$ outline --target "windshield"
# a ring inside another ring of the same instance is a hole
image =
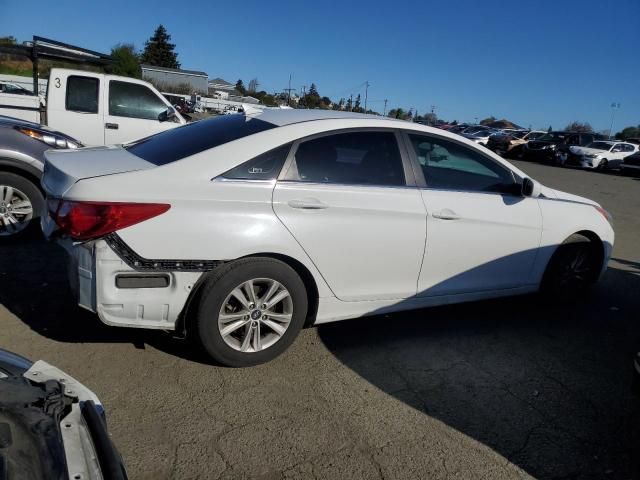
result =
[[[124,146],[129,152],[149,162],[159,166],[171,163],[240,138],[273,128],[276,125],[254,118],[248,118],[241,114],[234,114],[221,116],[188,124],[184,126],[162,132]]]
[[[606,142],[597,141],[591,143],[587,145],[587,148],[595,149],[600,150],[604,150],[609,151],[612,146],[611,144]]]
[[[538,140],[543,141],[547,141],[551,142],[560,140],[564,140],[566,137],[566,135],[562,133],[554,132],[550,132],[552,133],[547,133],[540,137]]]

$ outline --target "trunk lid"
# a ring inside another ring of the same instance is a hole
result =
[[[48,150],[45,154],[46,162],[41,183],[48,196],[62,197],[72,185],[83,179],[147,169],[154,168],[155,165],[140,158],[117,146],[106,147],[86,148],[75,150]]]

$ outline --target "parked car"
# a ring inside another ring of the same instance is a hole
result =
[[[0,239],[14,238],[31,230],[30,226],[39,224],[39,219],[45,207],[44,195],[39,185],[45,161],[44,152],[49,149],[74,149],[82,146],[78,141],[62,133],[41,125],[8,117],[0,116]]]
[[[71,278],[81,306],[95,312],[107,325],[172,330],[194,336],[215,360],[229,366],[247,366],[270,360],[288,348],[303,326],[409,309],[539,291],[560,297],[576,295],[601,276],[615,241],[609,215],[594,201],[545,187],[495,154],[455,134],[414,123],[348,112],[275,109],[203,120],[120,147],[48,152],[43,183],[47,193],[48,214],[42,224],[46,236],[56,239],[71,254]]]
[[[623,159],[623,163],[620,165],[621,173],[626,174],[640,174],[640,151],[637,151],[631,155],[627,156]]]
[[[459,124],[452,126],[448,131],[452,133],[456,133],[458,134],[462,132],[464,130],[470,127],[472,125],[466,124]]]
[[[4,93],[9,94],[16,95],[37,96],[34,92],[14,83],[2,81],[0,81],[0,93]]]
[[[567,165],[575,165],[583,168],[603,170],[614,169],[620,168],[623,162],[623,159],[633,153],[638,151],[638,145],[624,142],[606,141],[601,140],[590,143],[585,147],[571,146],[569,154],[563,163]]]
[[[528,160],[563,163],[567,158],[570,146],[585,146],[596,140],[603,139],[603,136],[593,133],[552,131],[535,140],[532,140],[526,143],[523,148],[523,159]]]
[[[463,133],[462,135],[466,138],[480,145],[486,146],[489,140],[493,136],[500,132],[493,129],[480,129],[482,130],[477,130],[472,133]]]
[[[0,476],[3,480],[82,479],[126,480],[127,476],[124,465],[107,432],[104,408],[97,396],[81,383],[57,368],[41,360],[34,362],[0,348]]]
[[[488,142],[487,147],[498,154],[506,158],[518,158],[522,156],[524,145],[530,141],[538,139],[543,136],[547,132],[537,131],[512,131],[504,134],[497,134],[490,137]]]

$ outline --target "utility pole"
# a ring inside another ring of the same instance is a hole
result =
[[[609,139],[613,138],[612,137],[612,134],[614,119],[616,109],[620,109],[620,103],[618,102],[613,102],[611,105],[611,111],[612,109],[611,118],[609,133]]]
[[[386,99],[384,99],[384,107],[383,116],[386,116],[387,102],[389,101]]]
[[[287,106],[290,106],[290,99],[291,95],[290,95],[292,90],[296,90],[297,89],[292,89],[291,86],[292,75],[291,73],[289,77],[288,88],[284,90],[287,91]]]
[[[367,106],[368,92],[368,88],[370,85],[368,81],[366,81],[365,84],[365,98],[364,109],[364,113],[368,112],[367,111]]]
[[[349,101],[350,106],[350,110],[352,113],[353,109],[353,94],[351,94],[350,97],[350,103]]]

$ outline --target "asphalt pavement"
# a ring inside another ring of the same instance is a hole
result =
[[[595,199],[614,215],[616,242],[609,270],[583,301],[571,306],[550,306],[534,295],[352,320],[304,330],[290,350],[270,364],[244,369],[228,369],[212,365],[186,342],[161,332],[104,327],[94,315],[76,308],[67,287],[65,257],[59,248],[38,239],[0,247],[0,346],[30,358],[47,360],[89,386],[106,405],[109,429],[133,479],[302,478],[335,479],[517,478],[634,479],[634,460],[638,455],[640,398],[632,392],[632,358],[640,346],[640,179],[520,162],[514,162],[543,184]]]

